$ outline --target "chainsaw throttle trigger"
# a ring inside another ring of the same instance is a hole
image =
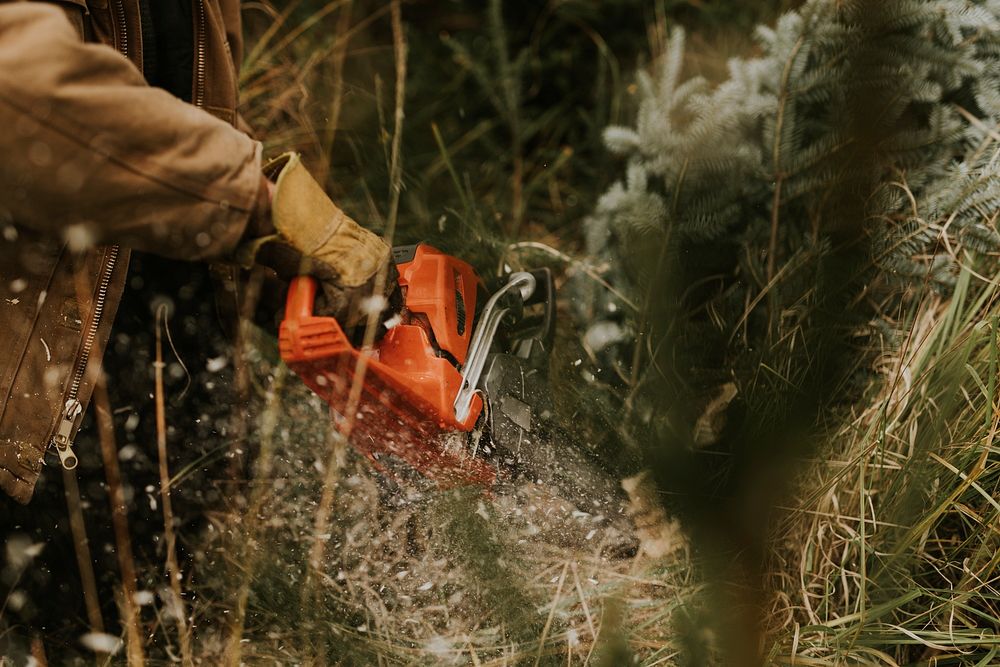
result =
[[[530,300],[535,291],[538,282],[532,273],[518,271],[510,276],[507,283],[491,296],[485,305],[473,334],[465,364],[462,369],[461,384],[454,402],[455,418],[460,422],[468,418],[480,378],[501,322],[511,314],[519,317],[523,311],[524,302]]]

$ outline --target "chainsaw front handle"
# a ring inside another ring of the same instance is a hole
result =
[[[454,402],[455,418],[461,422],[468,418],[480,378],[500,323],[512,307],[506,298],[513,297],[519,306],[530,300],[536,288],[536,277],[529,272],[518,272],[511,275],[507,283],[489,299],[480,315],[480,321],[474,330],[466,362],[462,370],[462,383]]]
[[[528,339],[536,339],[544,345],[546,350],[552,350],[555,333],[556,305],[556,292],[553,274],[547,267],[530,271],[536,282],[536,287],[531,295],[524,302],[525,307],[540,305],[540,313],[529,317],[518,323],[507,333],[508,339],[516,341]]]

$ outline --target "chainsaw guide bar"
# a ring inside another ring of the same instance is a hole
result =
[[[498,466],[519,460],[521,448],[533,446],[551,413],[544,370],[554,334],[555,286],[549,269],[511,274],[478,309],[485,286],[469,264],[424,244],[393,249],[404,305],[394,318],[396,322],[369,351],[359,350],[334,318],[314,315],[317,284],[311,277],[298,277],[291,282],[279,335],[280,356],[305,384],[333,408],[338,428],[347,435],[349,443],[382,469],[386,457],[402,461],[417,472],[446,486],[473,484],[490,486],[497,480]],[[485,432],[490,444],[470,446],[471,433]]]

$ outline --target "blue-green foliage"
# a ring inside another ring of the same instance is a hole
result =
[[[745,321],[756,296],[766,291],[782,310],[800,302],[810,285],[788,277],[801,257],[821,258],[832,245],[828,232],[830,200],[850,177],[859,138],[872,142],[874,193],[867,197],[862,228],[869,242],[871,279],[885,285],[916,281],[947,291],[966,252],[987,253],[1000,249],[996,215],[1000,207],[1000,184],[997,133],[1000,122],[1000,0],[895,0],[879,3],[809,0],[797,11],[784,14],[775,26],[757,29],[760,56],[730,61],[728,79],[715,85],[699,77],[684,77],[685,34],[676,28],[655,70],[638,74],[638,113],[634,127],[608,127],[604,136],[608,149],[625,160],[625,176],[605,193],[586,225],[589,254],[607,269],[606,278],[641,308],[656,293],[655,272],[637,270],[631,258],[657,247],[660,262],[681,261],[710,246],[733,256],[728,308],[719,306],[714,324],[725,336]],[[630,311],[619,298],[593,285],[581,313],[591,319]],[[865,95],[879,97],[878,118],[864,118]],[[781,336],[781,318],[770,318],[764,328],[769,341]],[[868,122],[879,130],[877,137],[857,129]]]

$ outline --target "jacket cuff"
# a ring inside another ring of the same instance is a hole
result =
[[[195,259],[207,259],[220,258],[226,260],[232,258],[241,243],[253,234],[253,230],[257,227],[263,198],[267,195],[261,175],[262,144],[254,141],[255,149],[247,161],[240,169],[240,173],[230,183],[243,192],[238,204],[223,200],[217,206],[223,209],[219,220],[210,224],[209,236],[212,240],[211,247],[203,249]]]
[[[255,205],[249,218],[241,241],[248,241],[275,233],[272,217],[270,180],[261,173]]]

